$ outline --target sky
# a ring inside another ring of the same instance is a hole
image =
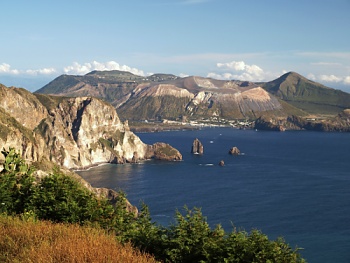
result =
[[[350,0],[161,0],[62,0],[58,1],[38,0],[0,0],[0,83],[9,86],[23,87],[31,91],[35,91],[62,74],[82,75],[94,70],[123,70],[144,76],[156,73],[167,73],[182,76],[194,75],[222,79],[234,79],[252,81],[270,81],[289,71],[294,71],[310,79],[330,87],[350,92]]]

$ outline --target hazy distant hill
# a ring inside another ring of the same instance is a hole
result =
[[[36,92],[39,93],[76,97],[81,96],[93,96],[104,99],[117,108],[120,116],[124,119],[132,119],[136,120],[165,118],[170,119],[176,119],[184,116],[188,118],[195,119],[214,117],[220,117],[228,119],[239,119],[246,118],[255,119],[261,116],[272,116],[276,117],[292,115],[303,116],[309,113],[316,114],[336,114],[345,109],[350,107],[350,94],[329,88],[307,79],[296,73],[290,72],[273,81],[264,83],[257,83],[244,81],[226,80],[219,80],[194,76],[182,78],[169,74],[157,74],[147,77],[138,76],[129,72],[117,71],[94,71],[82,76],[64,75],[60,76]]]

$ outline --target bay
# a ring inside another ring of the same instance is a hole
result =
[[[248,231],[254,228],[260,230],[272,239],[282,236],[292,247],[297,246],[303,248],[300,253],[310,262],[350,262],[350,151],[350,133],[326,133],[301,131],[271,132],[225,128],[208,128],[195,131],[177,131],[153,133],[138,133],[141,140],[149,144],[159,141],[169,143],[182,153],[183,161],[179,162],[145,161],[138,164],[104,165],[85,171],[79,171],[80,175],[95,187],[106,187],[116,190],[123,190],[132,204],[138,205],[142,199],[149,207],[152,219],[160,224],[167,225],[172,222],[176,209],[182,210],[184,204],[191,208],[200,206],[211,227],[220,224],[229,232],[234,227]],[[192,142],[196,137],[204,144],[204,155],[194,155],[190,153]],[[232,146],[237,146],[242,154],[238,156],[232,156],[227,153]],[[225,166],[218,166],[219,160],[224,160]]]

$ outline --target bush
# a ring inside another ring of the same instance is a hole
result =
[[[156,262],[155,259],[148,255],[135,250],[130,244],[123,245],[116,240],[114,236],[106,234],[104,230],[88,227],[81,227],[75,224],[54,224],[48,221],[22,220],[16,217],[0,216],[0,262],[21,262],[25,263],[36,262],[43,262],[47,263],[54,262],[74,262],[78,263],[93,262],[124,262],[137,263]]]

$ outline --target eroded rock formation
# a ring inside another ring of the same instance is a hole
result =
[[[204,149],[203,145],[200,141],[200,140],[196,138],[193,142],[191,150],[191,153],[196,154],[202,154],[204,153]]]
[[[229,151],[229,154],[234,155],[239,155],[240,154],[240,150],[235,146],[236,147],[232,147]]]

